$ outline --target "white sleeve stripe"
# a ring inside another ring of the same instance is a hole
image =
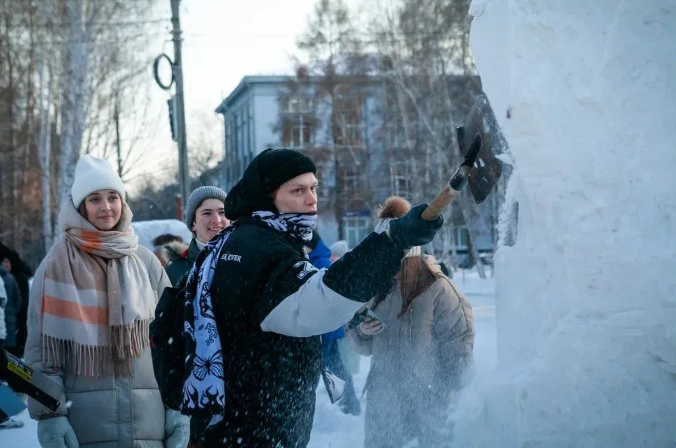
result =
[[[323,279],[326,269],[321,269],[314,275],[294,293],[287,297],[268,314],[261,324],[261,330],[294,337],[307,337],[327,333],[335,330],[349,321],[357,311],[366,304],[348,299],[334,291],[324,284]]]

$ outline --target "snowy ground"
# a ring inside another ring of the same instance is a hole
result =
[[[497,363],[494,283],[492,279],[480,280],[476,273],[467,271],[464,275],[457,272],[453,281],[468,297],[473,307],[476,329],[475,358],[478,376],[492,370]],[[342,414],[336,405],[331,405],[322,381],[318,387],[314,426],[309,448],[357,448],[363,446],[364,423],[363,414],[357,417]],[[0,445],[4,448],[39,448],[36,432],[37,422],[30,419],[25,411],[17,418],[25,423],[24,428],[0,431]],[[362,357],[360,373],[354,377],[356,393],[360,396],[369,368],[369,358]],[[365,400],[362,400],[362,412],[365,406]]]

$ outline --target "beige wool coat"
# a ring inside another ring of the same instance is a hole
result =
[[[78,439],[81,448],[163,448],[165,436],[165,410],[154,375],[151,354],[149,349],[133,362],[133,374],[132,378],[120,377],[93,378],[68,374],[61,369],[54,369],[53,365],[43,364],[42,342],[39,336],[40,314],[40,303],[45,261],[36,272],[31,290],[28,315],[28,338],[25,351],[26,361],[34,368],[48,375],[53,380],[65,388],[64,395],[60,399],[61,405],[57,412],[53,413],[33,400],[29,400],[29,412],[32,418],[39,420],[60,415],[67,417]],[[139,244],[137,254],[147,267],[151,285],[155,293],[157,303],[165,287],[171,286],[167,276],[159,261],[151,251]]]
[[[357,329],[347,332],[351,347],[360,354],[372,356],[371,372],[367,384],[377,380],[398,381],[402,375],[413,374],[422,383],[433,386],[459,387],[461,380],[460,375],[463,362],[472,357],[474,342],[474,326],[471,306],[465,295],[456,288],[448,278],[442,276],[429,288],[414,299],[407,313],[400,318],[396,318],[402,308],[402,300],[398,286],[373,310],[386,326],[381,333],[371,336],[364,335]]]
[[[465,295],[456,288],[448,278],[443,276],[414,300],[408,310],[401,318],[397,317],[403,306],[398,284],[373,311],[385,326],[381,333],[369,336],[362,334],[358,327],[346,333],[352,349],[363,355],[371,356],[371,367],[364,389],[367,399],[365,422],[365,448],[405,446],[408,437],[418,437],[420,446],[436,446],[448,436],[439,432],[454,395],[464,384],[473,364],[474,326],[471,306]]]

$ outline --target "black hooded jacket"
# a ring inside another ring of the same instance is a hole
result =
[[[21,307],[17,315],[17,336],[15,352],[17,356],[22,357],[27,337],[27,314],[29,298],[29,280],[33,275],[32,270],[16,251],[10,249],[9,257],[12,267],[12,274],[16,280],[21,298]]]
[[[239,183],[228,195],[226,202],[226,217],[237,216],[239,226],[230,236],[220,253],[212,284],[212,300],[222,346],[225,382],[225,417],[204,431],[208,421],[194,422],[191,440],[210,447],[305,447],[309,441],[314,414],[315,392],[320,372],[321,350],[319,335],[345,324],[359,308],[376,294],[379,287],[389,282],[399,269],[403,251],[397,248],[386,234],[371,234],[351,252],[327,269],[318,270],[311,265],[303,249],[304,241],[279,232],[252,218],[248,212],[252,206]],[[249,185],[256,184],[259,174],[254,160],[243,176]],[[260,183],[248,192],[263,187]]]

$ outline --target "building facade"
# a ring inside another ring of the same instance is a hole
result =
[[[318,192],[320,214],[318,224],[319,233],[327,244],[344,238],[352,248],[373,229],[378,204],[392,194],[400,195],[415,203],[431,200],[442,183],[429,179],[429,173],[439,173],[438,162],[420,147],[409,148],[397,138],[397,124],[388,118],[387,87],[383,80],[375,77],[355,78],[340,77],[329,82],[322,78],[305,77],[301,80],[284,76],[246,76],[215,111],[222,115],[225,128],[224,159],[220,165],[224,187],[228,191],[240,178],[253,157],[268,147],[284,147],[305,151],[317,163],[320,186]],[[483,209],[470,225],[482,227],[475,235],[477,247],[482,251],[491,251],[493,244],[492,216]],[[447,239],[455,245],[454,252],[466,253],[468,241],[466,225],[458,212],[453,211]]]

